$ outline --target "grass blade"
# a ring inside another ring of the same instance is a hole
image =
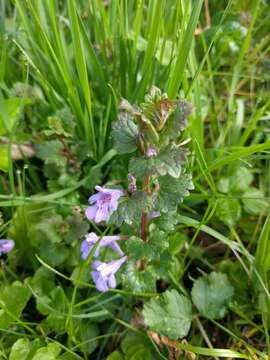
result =
[[[270,213],[269,213],[266,219],[259,238],[256,252],[255,257],[255,263],[259,270],[264,278],[266,274],[270,269],[270,217]]]
[[[177,95],[183,79],[185,69],[188,59],[189,52],[191,48],[192,43],[194,36],[195,29],[197,25],[203,2],[203,0],[194,1],[187,27],[183,36],[181,40],[181,44],[178,50],[178,55],[174,67],[173,71],[171,72],[167,88],[168,95],[173,98]]]
[[[80,31],[78,19],[74,1],[70,0],[68,2],[68,9],[70,20],[70,26],[73,42],[74,53],[76,66],[79,77],[84,95],[84,99],[87,107],[88,112],[88,116],[84,118],[84,129],[86,133],[86,137],[88,145],[92,145],[94,154],[96,157],[96,138],[92,114],[92,109],[90,89],[88,79],[85,57],[84,50],[82,44],[81,36]]]

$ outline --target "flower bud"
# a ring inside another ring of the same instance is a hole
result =
[[[130,172],[128,175],[128,191],[131,193],[135,192],[137,189],[136,183],[136,179]]]

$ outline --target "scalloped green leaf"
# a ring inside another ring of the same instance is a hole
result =
[[[46,347],[42,347],[39,349],[37,351],[32,360],[56,360],[61,351],[61,346],[55,343],[49,343]]]
[[[135,236],[131,236],[126,243],[126,251],[129,258],[129,259],[133,260],[137,260],[141,259],[147,254],[146,250],[147,244],[141,239]]]
[[[40,144],[36,145],[36,155],[46,163],[44,164],[54,164],[59,167],[62,167],[66,165],[66,159],[63,152],[64,148],[63,144],[58,140],[51,140],[43,142]]]
[[[137,293],[141,293],[154,292],[156,291],[156,283],[157,277],[155,273],[151,267],[147,265],[147,268],[143,270],[139,270],[136,266],[135,262],[130,261],[126,266],[122,276],[124,287],[130,291]]]
[[[160,298],[156,299],[152,299],[144,304],[143,312],[144,322],[150,329],[168,337],[171,339],[177,339],[185,337],[187,335],[190,328],[192,317],[192,306],[190,300],[185,296],[180,294],[175,290],[168,290],[162,294]]]
[[[113,124],[112,133],[113,140],[115,149],[121,154],[130,153],[137,149],[137,145],[138,129],[136,124],[132,120],[128,113],[120,113],[117,121]]]
[[[30,343],[29,339],[25,338],[20,338],[22,339],[18,339],[12,346],[11,351],[9,356],[9,360],[27,360],[29,352],[30,352]]]
[[[192,300],[198,309],[201,314],[207,318],[212,319],[219,319],[223,318],[226,314],[228,304],[232,297],[234,293],[234,289],[230,283],[227,276],[221,273],[212,272],[211,274],[202,276],[200,277],[194,282],[191,294],[192,294]]]
[[[163,137],[174,139],[178,138],[187,125],[187,120],[188,116],[192,113],[192,105],[184,100],[182,99],[178,101],[178,103],[176,109],[171,115],[168,119],[166,125],[161,133]]]
[[[188,196],[190,190],[194,189],[194,187],[191,174],[185,173],[180,176],[179,180],[170,176],[159,177],[159,181],[160,189],[158,193],[157,197],[155,201],[155,209],[164,212],[176,211],[178,205],[183,201],[183,197]]]
[[[0,316],[0,328],[4,329],[8,328],[10,324],[20,318],[22,312],[31,296],[31,292],[29,288],[25,285],[18,281],[17,281],[10,285],[6,285],[1,288],[0,297],[0,305],[1,309]]]
[[[119,227],[124,222],[128,224],[131,224],[139,221],[143,211],[148,212],[152,209],[152,200],[151,196],[146,196],[145,192],[141,191],[136,191],[131,196],[127,197],[122,197],[119,202],[117,210],[113,212],[110,218],[110,222],[114,224]]]
[[[241,207],[240,202],[236,199],[232,199],[222,198],[217,200],[216,213],[217,218],[223,223],[227,225],[234,226],[240,218],[241,214]]]
[[[265,200],[264,194],[261,190],[253,187],[249,187],[243,194],[243,196],[242,203],[243,201],[244,210],[249,214],[253,215],[257,215],[261,212],[265,211],[265,210],[270,208],[269,204],[266,199]]]
[[[131,159],[129,166],[129,172],[133,174],[136,178],[143,178],[147,176],[156,174],[162,176],[169,175],[177,179],[181,174],[182,170],[182,166],[186,163],[187,159],[187,150],[179,147],[174,144],[170,144],[164,148],[156,157],[152,158],[140,157]]]

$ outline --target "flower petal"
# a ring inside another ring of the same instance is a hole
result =
[[[15,245],[15,242],[13,240],[5,239],[0,239],[0,255],[3,254],[5,254],[11,251]]]
[[[87,220],[93,221],[95,218],[98,208],[96,205],[92,205],[94,206],[87,207],[85,211],[85,216],[89,219]]]
[[[116,279],[114,275],[115,274],[111,274],[108,279],[108,284],[110,288],[115,288],[116,286]]]
[[[99,237],[93,232],[86,234],[86,241],[89,243],[94,245],[99,239]]]
[[[102,262],[97,260],[95,261],[93,261],[92,265],[93,269],[97,270],[99,266],[100,266],[105,263]]]
[[[108,286],[106,281],[100,277],[99,278],[96,283],[96,287],[99,291],[104,292],[108,291]]]
[[[106,281],[103,279],[102,278],[97,271],[93,271],[92,273],[91,271],[92,278],[95,283],[97,289],[101,292],[105,292],[109,289],[108,288]]]
[[[87,242],[87,240],[84,240],[81,244],[80,250],[82,259],[85,260],[86,260],[93,246],[91,243]]]
[[[112,241],[114,242],[111,242],[108,246],[114,251],[121,255],[121,256],[124,255],[124,254],[120,247],[116,241]]]
[[[97,193],[95,194],[90,196],[88,200],[89,204],[93,204],[99,200],[102,195],[101,193]]]
[[[99,279],[100,275],[98,271],[92,271],[91,274],[93,281],[95,282]]]
[[[159,211],[153,211],[148,214],[148,219],[150,220],[160,216],[161,215]]]
[[[118,199],[125,194],[124,193],[122,190],[111,190],[112,192],[111,191],[111,196],[116,199]]]
[[[119,198],[123,195],[123,192],[120,190],[113,190],[112,194],[111,195],[111,200],[109,205],[110,209],[110,210],[114,211],[116,210],[118,206],[118,202]]]
[[[115,274],[120,268],[125,261],[126,261],[127,257],[125,256],[117,260],[114,260],[108,263],[106,263],[105,262],[106,266],[99,267],[98,270],[103,278],[110,276],[111,274]]]
[[[92,278],[96,285],[96,287],[99,291],[104,292],[108,290],[108,286],[112,287],[112,288],[116,287],[116,283],[115,274],[119,269],[123,263],[127,260],[127,256],[123,256],[123,257],[117,260],[112,261],[108,263],[98,261],[94,261],[92,265],[95,271],[91,271]]]
[[[94,232],[90,232],[92,233],[86,234],[85,239],[81,244],[80,250],[82,255],[82,259],[85,260],[88,256],[93,247],[99,239],[99,238]],[[96,249],[94,255],[94,257],[98,257],[99,256],[100,248],[100,244],[99,244]]]
[[[101,240],[100,244],[105,247],[110,245],[111,242],[112,244],[112,242],[120,240],[120,236],[114,235],[110,236],[104,236]]]
[[[103,221],[107,221],[109,217],[108,207],[106,206],[101,206],[103,207],[99,207],[96,213],[95,220],[94,218],[95,222],[95,223],[99,223]]]
[[[101,186],[97,185],[96,184],[95,189],[99,192],[104,192],[104,190]]]
[[[109,204],[109,208],[111,212],[117,210],[118,206],[118,199],[113,197],[112,198]]]

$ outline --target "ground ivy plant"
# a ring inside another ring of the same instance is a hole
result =
[[[175,251],[175,227],[178,222],[178,206],[193,188],[192,177],[188,169],[188,151],[185,146],[186,142],[182,135],[187,123],[187,118],[191,111],[191,106],[183,99],[170,99],[156,87],[152,87],[141,106],[132,106],[126,99],[120,103],[119,116],[113,127],[112,134],[115,148],[128,159],[128,170],[126,188],[120,188],[96,185],[96,193],[90,196],[89,205],[85,211],[85,216],[96,226],[107,226],[101,237],[94,232],[87,234],[80,247],[82,259],[91,262],[91,277],[98,291],[105,292],[117,286],[117,281],[121,282],[123,288],[135,294],[163,292],[160,296],[145,302],[142,313],[145,325],[154,331],[171,339],[181,338],[187,335],[194,315],[192,311],[192,301],[199,313],[206,318],[217,319],[225,316],[228,304],[233,294],[233,289],[225,274],[213,273],[199,277],[194,283],[190,298],[186,294],[180,294],[174,289],[167,289],[172,279],[179,279],[181,272],[181,265]],[[108,229],[111,229],[118,234],[105,234]]]
[[[170,271],[174,271],[175,265],[175,259],[170,250],[168,236],[174,229],[177,207],[193,187],[191,174],[187,170],[187,161],[188,151],[184,146],[185,142],[181,138],[182,133],[186,126],[188,116],[191,112],[191,105],[182,99],[171,100],[156,87],[152,87],[150,91],[145,97],[145,101],[139,106],[132,106],[128,101],[124,100],[120,103],[118,119],[113,126],[112,134],[115,147],[120,154],[129,154],[129,163],[126,189],[96,186],[97,193],[89,198],[89,206],[84,213],[90,221],[100,225],[108,224],[114,226],[120,230],[118,235],[100,237],[93,232],[87,235],[81,246],[82,259],[86,259],[95,245],[91,276],[97,289],[104,292],[111,288],[115,288],[117,283],[115,275],[122,267],[122,284],[124,288],[138,293],[156,291],[157,280],[166,280]],[[119,257],[107,262],[98,260],[101,248],[110,248]]]

